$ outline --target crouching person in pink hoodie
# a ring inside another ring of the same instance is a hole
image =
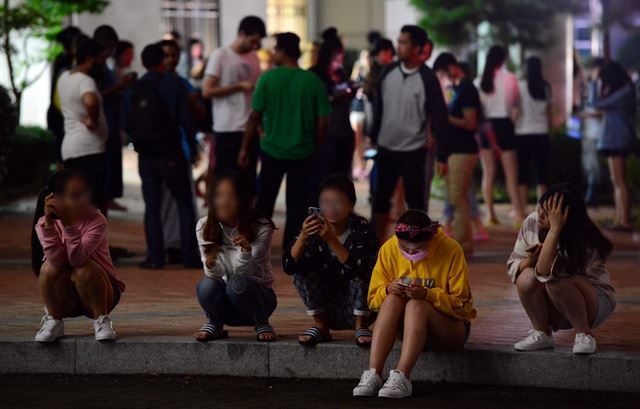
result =
[[[117,304],[125,287],[123,283],[118,279],[110,256],[107,235],[107,219],[91,204],[91,193],[83,176],[75,171],[69,170],[62,170],[53,175],[45,188],[39,195],[34,220],[34,229],[32,233],[32,267],[39,280],[39,284],[46,308],[41,327],[34,339],[39,342],[52,342],[64,335],[64,327],[63,318],[80,316],[84,315],[94,320],[95,339],[99,341],[114,340],[116,335],[108,315]]]

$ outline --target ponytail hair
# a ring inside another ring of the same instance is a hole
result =
[[[484,69],[481,80],[480,87],[485,94],[491,94],[494,90],[494,77],[496,69],[505,63],[507,54],[505,48],[499,45],[495,45],[490,48],[488,52]]]
[[[35,227],[39,219],[45,215],[44,203],[47,196],[52,193],[57,194],[63,193],[69,180],[77,177],[82,178],[81,174],[74,170],[64,169],[53,174],[49,179],[46,185],[40,192],[38,196],[34,216],[31,233],[31,252],[32,258],[31,262],[33,272],[38,276],[43,263],[44,253],[43,248],[35,231]]]

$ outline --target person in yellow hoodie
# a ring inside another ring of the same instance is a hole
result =
[[[368,295],[369,308],[378,313],[370,354],[369,369],[364,371],[359,384],[353,391],[353,396],[376,396],[390,398],[403,398],[412,395],[412,386],[410,380],[411,371],[425,346],[447,351],[461,348],[469,337],[470,322],[476,315],[469,284],[467,266],[462,249],[456,241],[448,237],[437,222],[433,222],[425,212],[418,210],[408,210],[399,219],[393,236],[381,247],[372,275]],[[384,384],[380,375],[400,328],[402,332],[402,345],[399,363]]]

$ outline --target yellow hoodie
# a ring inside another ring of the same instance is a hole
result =
[[[379,310],[387,294],[386,289],[388,284],[399,278],[408,277],[423,283],[429,278],[435,280],[432,287],[428,289],[426,299],[440,312],[455,319],[468,320],[475,318],[476,314],[469,285],[467,264],[462,250],[458,243],[446,235],[441,227],[430,241],[427,248],[428,254],[426,258],[417,262],[412,262],[403,257],[398,245],[398,240],[395,235],[385,242],[379,252],[376,264],[372,273],[368,296],[369,308],[374,311]]]

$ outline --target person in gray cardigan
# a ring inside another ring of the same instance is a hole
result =
[[[598,150],[607,157],[612,182],[615,194],[615,215],[614,222],[610,227],[615,230],[632,231],[629,192],[625,176],[625,159],[632,151],[636,142],[635,125],[636,101],[634,87],[629,75],[619,63],[611,62],[604,66],[600,74],[602,85],[601,98],[595,101],[593,107],[603,112],[603,127],[601,136],[598,143]]]

